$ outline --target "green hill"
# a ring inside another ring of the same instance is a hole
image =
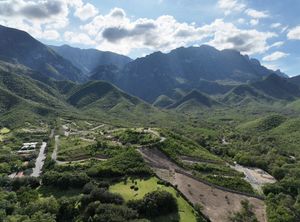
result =
[[[272,74],[264,79],[256,82],[245,85],[240,85],[234,88],[230,91],[221,99],[223,103],[234,105],[244,105],[256,103],[265,104],[270,104],[276,102],[284,101],[287,102],[292,101],[300,97],[300,89],[296,84],[290,83],[287,79],[280,77],[276,74]]]
[[[162,95],[158,97],[153,104],[153,106],[163,108],[165,108],[169,106],[175,102],[174,100],[169,97],[165,95]]]
[[[243,131],[259,131],[259,132],[272,130],[278,127],[286,121],[286,119],[284,116],[276,114],[272,115],[271,115],[264,117],[248,122],[242,124],[237,128]]]
[[[224,96],[221,100],[222,102],[226,104],[239,105],[245,105],[250,103],[263,102],[263,103],[268,102],[273,100],[269,97],[260,92],[250,85],[241,85],[234,88],[226,94]]]
[[[261,81],[256,82],[252,84],[251,85],[258,90],[264,93],[264,94],[277,99],[288,100],[292,100],[298,97],[300,97],[300,88],[296,85],[292,83],[291,83],[285,78],[279,77],[279,76],[275,74],[271,74],[263,80]]]
[[[203,108],[212,108],[212,107],[220,105],[219,103],[208,96],[205,95],[196,90],[194,90],[192,91],[186,95],[181,99],[168,107],[169,109],[184,110],[188,111],[193,109],[194,110],[200,109]]]

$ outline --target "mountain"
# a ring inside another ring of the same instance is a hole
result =
[[[170,109],[184,110],[188,110],[190,111],[191,109],[196,110],[202,108],[210,108],[214,106],[220,105],[219,103],[208,96],[196,90],[194,90],[192,91],[186,95],[181,99],[168,107]]]
[[[113,97],[115,99],[111,99],[108,104],[104,104],[103,108],[107,108],[108,109],[113,108],[116,104],[118,99],[123,98],[127,100],[134,105],[138,104],[140,101],[136,98],[128,95],[107,82],[99,81],[92,81],[85,84],[81,85],[80,85],[75,89],[74,89],[72,93],[69,97],[67,101],[72,105],[78,108],[85,108],[94,105],[100,100],[104,100],[108,95]]]
[[[2,26],[0,26],[0,56],[1,60],[8,60],[13,61],[16,63],[22,64],[34,70],[36,70],[46,75],[55,79],[68,79],[74,81],[83,81],[83,76],[79,69],[72,65],[73,64],[56,53],[51,49],[35,39],[27,33],[23,31]]]
[[[153,104],[153,106],[163,108],[165,108],[173,104],[175,101],[169,97],[165,95],[162,95],[158,97]]]
[[[221,51],[209,46],[204,45],[200,47],[178,48],[166,54],[159,52],[154,53],[145,57],[136,59],[125,66],[120,79],[117,84],[120,88],[149,102],[153,102],[159,96],[175,88],[181,88],[196,89],[200,91],[214,94],[218,93],[223,94],[229,91],[234,84],[258,81],[264,77],[269,75],[274,72],[266,68],[261,65],[258,60],[251,59],[247,56],[241,55],[238,51],[232,50],[223,50]],[[213,85],[213,88],[206,86],[206,83]]]
[[[289,79],[288,80],[289,82],[297,85],[300,87],[300,75],[292,77]]]
[[[254,102],[265,103],[273,102],[281,100],[287,101],[291,101],[296,99],[300,97],[300,89],[297,85],[290,82],[290,80],[279,76],[275,74],[272,74],[263,79],[263,80],[244,85],[240,85],[234,88],[230,91],[223,97],[222,102],[229,104],[246,104],[250,102]]]
[[[89,74],[90,76],[90,80],[102,80],[107,81],[111,83],[116,83],[120,77],[121,76],[121,72],[119,68],[117,66],[113,65],[101,65],[96,68]]]
[[[289,82],[288,79],[280,77],[276,74],[272,74],[267,77],[264,80],[253,83],[252,84],[253,87],[267,95],[277,99],[288,100],[292,100],[298,97],[300,97],[300,88],[296,85],[292,83]]]
[[[22,74],[22,69],[18,69],[18,74],[11,72],[7,72],[0,69],[0,122],[8,126],[22,125],[25,122],[37,122],[43,120],[45,120],[51,116],[53,118],[60,113],[60,114],[75,111],[64,101],[64,97],[54,88],[38,80],[35,80],[28,76],[26,68],[24,74]],[[49,79],[49,81],[56,81]]]
[[[70,61],[79,69],[85,74],[93,75],[88,73],[93,72],[98,67],[102,65],[113,65],[119,68],[121,68],[126,64],[132,61],[129,57],[122,55],[110,52],[98,51],[100,50],[92,49],[85,49],[75,48],[68,45],[64,45],[60,46],[48,46],[51,48],[60,55],[66,59]]]
[[[265,95],[261,92],[260,92],[256,89],[250,85],[240,85],[234,88],[226,94],[225,94],[221,100],[224,103],[230,105],[230,104],[235,105],[246,105],[250,103],[258,103],[262,102],[265,103],[273,101],[273,99]]]

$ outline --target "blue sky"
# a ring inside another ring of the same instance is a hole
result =
[[[106,50],[128,55],[133,58],[140,57],[159,50],[165,52],[181,46],[198,46],[202,44],[209,44],[221,50],[227,48],[237,49],[243,54],[248,54],[252,57],[258,58],[263,64],[272,69],[279,69],[291,76],[300,74],[300,0],[294,0],[165,0],[59,0],[0,0],[0,24],[25,30],[44,43],[57,45],[66,44],[83,48],[96,48],[100,50]]]

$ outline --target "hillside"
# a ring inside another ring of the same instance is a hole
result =
[[[264,104],[273,103],[277,101],[291,101],[296,99],[300,97],[300,88],[285,78],[280,77],[275,74],[271,74],[262,80],[245,85],[240,85],[234,88],[223,97],[222,100],[224,103],[231,104],[245,104],[253,102]]]
[[[211,107],[220,105],[218,102],[212,99],[208,96],[203,94],[196,90],[194,90],[192,91],[186,95],[181,99],[173,104],[167,107],[168,109],[185,110],[190,110],[188,111],[195,110],[199,110],[202,108],[213,108]]]
[[[89,76],[90,80],[100,80],[107,81],[114,84],[115,83],[116,83],[121,76],[122,75],[119,68],[117,66],[113,65],[101,65],[97,67],[93,70],[93,71],[89,73],[90,77]]]
[[[300,88],[300,76],[296,76],[289,78],[288,81],[299,86]]]
[[[93,74],[89,74],[89,73],[94,71],[98,66],[105,65],[113,65],[118,67],[121,68],[126,64],[132,61],[129,57],[114,53],[101,51],[94,49],[85,49],[75,48],[68,45],[64,45],[60,46],[48,46],[60,55],[66,59],[72,62],[74,66],[75,66],[79,69],[85,74],[91,75]]]
[[[252,84],[251,85],[265,94],[274,98],[279,99],[288,100],[292,100],[298,97],[300,97],[300,88],[296,85],[292,83],[290,83],[287,79],[279,77],[279,76],[275,74],[271,74],[263,80],[261,81],[256,82]]]
[[[153,102],[159,96],[174,88],[195,88],[202,92],[211,93],[223,93],[231,89],[227,85],[227,83],[244,83],[248,81],[257,81],[274,72],[264,67],[256,60],[251,59],[247,56],[243,56],[239,52],[232,50],[224,50],[220,51],[210,46],[203,45],[200,47],[178,48],[166,54],[159,52],[154,53],[145,57],[136,59],[124,67],[122,76],[118,84],[122,89],[147,101]],[[215,91],[207,87],[202,81],[205,80],[214,83]],[[216,81],[222,82],[222,84],[215,84]]]
[[[153,104],[153,106],[163,108],[165,108],[173,104],[175,101],[169,97],[165,95],[162,95],[158,97]]]
[[[82,81],[84,77],[79,69],[78,69],[70,62],[62,57],[56,53],[51,49],[35,39],[27,33],[23,31],[2,26],[0,26],[0,56],[2,59],[9,60],[22,64],[32,69],[40,72],[46,75],[55,79],[68,79],[74,81]]]

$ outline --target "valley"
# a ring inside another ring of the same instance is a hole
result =
[[[262,65],[259,61],[232,49],[219,50],[209,45],[178,48],[165,53],[157,52],[134,60],[120,54],[92,49],[81,49],[66,45],[58,46],[45,45],[23,31],[0,25],[0,221],[9,222],[73,222],[176,222],[294,222],[300,220],[300,148],[300,86],[298,77],[290,78],[279,70],[274,71]]]

